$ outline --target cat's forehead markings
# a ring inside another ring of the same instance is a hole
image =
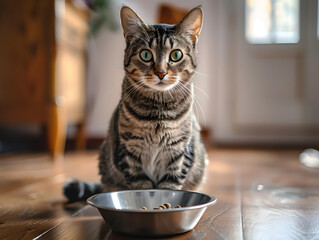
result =
[[[172,46],[170,45],[173,45],[169,42],[172,40],[168,37],[165,39],[165,43],[164,44],[167,49],[172,48]]]
[[[156,49],[156,44],[157,46],[155,39],[156,38],[153,38],[151,44],[151,49],[155,49],[154,50]]]

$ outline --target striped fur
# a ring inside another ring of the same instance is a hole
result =
[[[194,189],[202,182],[207,156],[200,134],[200,128],[193,111],[193,85],[191,78],[197,66],[196,57],[196,45],[202,22],[202,8],[194,8],[178,25],[148,25],[131,9],[124,6],[121,10],[121,18],[126,44],[124,63],[125,75],[122,86],[122,94],[120,102],[112,117],[107,136],[101,147],[99,159],[99,168],[103,191],[126,189],[164,188],[171,189]],[[181,50],[183,59],[175,62],[169,56],[175,50]],[[152,61],[144,62],[141,57],[141,50],[151,51]],[[159,77],[161,73],[165,74],[163,78]]]
[[[203,18],[201,8],[196,8],[178,25],[148,25],[131,9],[124,7],[121,12],[122,24],[127,45],[124,59],[125,76],[122,87],[122,94],[121,101],[112,118],[108,135],[101,148],[100,161],[99,167],[104,190],[119,188],[123,189],[150,188],[187,189],[196,187],[202,180],[204,173],[206,153],[200,134],[200,129],[193,111],[193,85],[191,78],[196,68],[196,43],[200,29],[192,38],[192,26],[189,22]],[[177,62],[169,61],[169,54],[176,49],[182,50],[183,58]],[[154,59],[149,62],[142,61],[139,54],[144,49],[151,50]],[[162,80],[156,75],[157,70],[168,73]]]

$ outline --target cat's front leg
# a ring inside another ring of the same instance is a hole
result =
[[[159,189],[164,189],[177,190],[181,190],[183,186],[182,185],[170,182],[163,182],[157,185],[158,190]]]
[[[161,189],[162,189],[181,190],[185,181],[186,176],[178,173],[176,172],[172,172],[164,175],[158,183],[156,188]]]
[[[154,188],[154,184],[152,180],[143,172],[142,168],[138,167],[131,167],[129,170],[124,173],[125,178],[127,185],[129,189],[150,189]]]
[[[129,189],[153,189],[154,187],[154,185],[152,181],[145,179],[146,180],[141,180],[129,183],[128,184]]]
[[[183,153],[176,154],[177,151],[175,151],[175,154],[170,154],[171,159],[170,160],[168,166],[166,167],[166,171],[165,175],[163,175],[157,183],[156,188],[163,189],[181,190],[182,189],[184,185],[189,172],[192,165],[192,159],[188,157]]]

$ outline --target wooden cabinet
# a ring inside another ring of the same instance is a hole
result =
[[[14,1],[0,1],[0,124],[35,124],[46,126],[48,137],[48,145],[50,152],[53,156],[63,152],[64,147],[67,123],[77,124],[78,128],[78,145],[83,145],[85,94],[86,60],[87,16],[85,12],[76,8],[70,1],[14,0]]]

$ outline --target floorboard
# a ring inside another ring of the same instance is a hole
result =
[[[166,239],[286,239],[319,239],[319,170],[306,167],[299,162],[298,157],[301,150],[219,149],[210,148],[209,153],[210,162],[207,168],[206,179],[200,191],[216,196],[218,201],[215,205],[207,209],[197,226],[191,232]],[[0,156],[0,239],[78,239],[138,239],[112,233],[97,211],[83,202],[67,204],[61,190],[64,182],[69,178],[78,178],[88,181],[99,181],[97,165],[97,151],[69,152],[63,158],[52,161],[47,154],[17,154]]]

